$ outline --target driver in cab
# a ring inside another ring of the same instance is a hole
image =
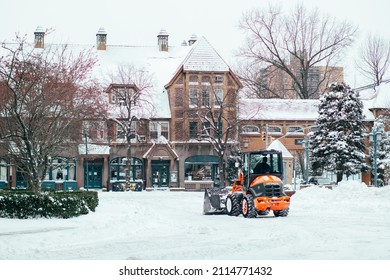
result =
[[[259,174],[270,173],[271,169],[269,164],[267,162],[267,157],[263,157],[261,161],[257,163],[253,171],[254,171],[254,174]]]

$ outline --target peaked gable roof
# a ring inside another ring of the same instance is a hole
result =
[[[203,35],[195,44],[182,63],[183,69],[185,71],[192,71],[190,70],[199,71],[220,71],[225,72],[229,71],[229,67],[225,61],[221,57],[217,52],[206,39]]]
[[[292,154],[291,154],[285,146],[277,139],[276,139],[268,146],[267,150],[274,150],[281,151],[282,153],[282,157],[285,158],[293,158]]]
[[[173,75],[171,79],[165,86],[166,89],[171,85],[181,72],[186,71],[194,71],[217,72],[229,72],[239,87],[239,89],[243,87],[241,82],[236,75],[232,71],[229,66],[212,46],[203,35],[199,40],[194,43],[186,56],[180,64],[176,70],[175,75]]]
[[[202,35],[195,43],[189,46],[169,46],[169,51],[160,51],[157,45],[153,46],[115,45],[107,45],[105,50],[97,50],[95,45],[66,44],[69,50],[75,54],[88,51],[97,57],[97,62],[93,70],[92,75],[97,79],[104,83],[111,83],[111,76],[117,71],[119,66],[131,65],[148,73],[153,77],[154,89],[151,98],[155,108],[153,118],[170,118],[171,114],[168,96],[166,89],[166,85],[170,83],[180,71],[230,72],[236,80],[238,80],[234,75],[227,64],[206,39]],[[44,47],[58,47],[63,44],[47,43]],[[36,51],[41,51],[41,49],[36,49]]]

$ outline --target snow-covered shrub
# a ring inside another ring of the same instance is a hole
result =
[[[69,218],[87,214],[91,211],[95,211],[98,204],[98,197],[97,192],[46,192],[38,194],[28,191],[0,191],[0,217],[17,218],[23,219],[27,218],[44,217],[49,218],[53,217],[62,218]]]

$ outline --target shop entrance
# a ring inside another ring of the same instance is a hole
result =
[[[89,160],[91,161],[85,161],[84,166],[84,185],[86,189],[91,188],[102,188],[102,174],[103,164],[100,162],[93,161]]]
[[[153,188],[164,188],[169,187],[169,178],[170,174],[169,167],[170,161],[152,161],[151,164],[152,173],[151,184]]]

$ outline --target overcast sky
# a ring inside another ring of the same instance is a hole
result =
[[[0,41],[12,39],[16,32],[27,35],[29,39],[33,40],[33,33],[38,25],[56,30],[45,40],[51,42],[90,44],[94,44],[96,39],[96,33],[100,27],[104,27],[108,34],[108,44],[152,45],[157,43],[157,35],[161,29],[165,29],[169,34],[169,45],[179,45],[184,40],[188,41],[192,34],[205,37],[230,65],[234,65],[234,53],[241,44],[243,36],[238,28],[238,23],[244,12],[254,7],[263,7],[271,3],[281,3],[287,9],[299,1],[292,0],[196,0],[192,1],[182,0],[70,0],[63,1],[53,0],[0,0],[1,13],[0,34]],[[356,25],[359,29],[361,37],[371,33],[390,39],[390,0],[300,0],[307,7],[318,7],[322,12],[330,14],[341,20],[347,20]],[[354,86],[359,86],[350,58],[345,73],[346,82]]]

